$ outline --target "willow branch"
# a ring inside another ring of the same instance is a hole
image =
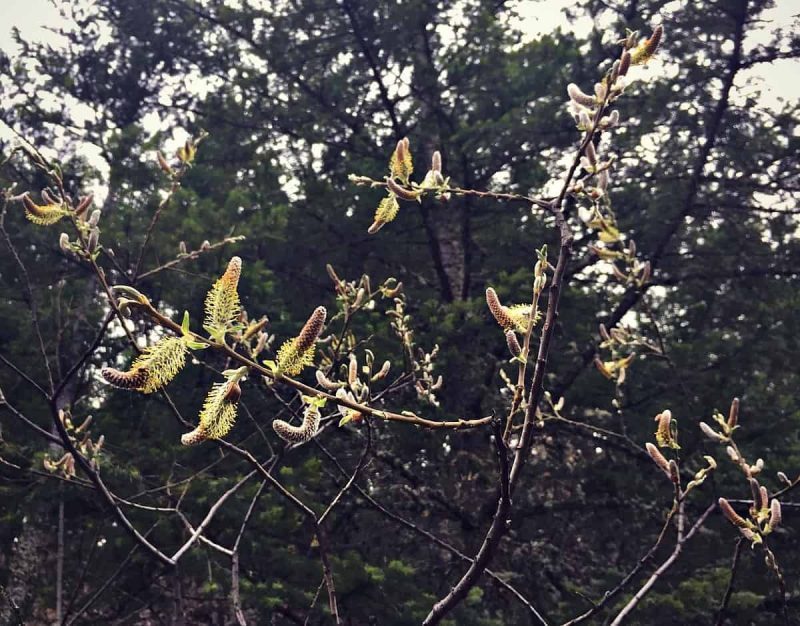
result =
[[[223,343],[219,343],[195,333],[190,333],[193,339],[221,352],[232,360],[257,372],[268,379],[288,385],[308,396],[323,398],[330,402],[359,412],[366,415],[390,421],[396,421],[432,429],[456,429],[473,428],[487,425],[493,420],[491,416],[475,419],[460,419],[449,421],[436,421],[423,418],[411,413],[397,413],[374,408],[345,398],[340,398],[323,390],[317,389],[284,375],[276,373],[245,356]],[[149,302],[149,301],[137,303],[155,322],[179,335],[182,334],[181,326],[162,314]]]
[[[668,570],[681,554],[684,545],[705,522],[708,516],[717,507],[716,503],[712,503],[695,522],[689,531],[684,536],[683,531],[685,523],[684,502],[680,501],[678,513],[678,539],[671,554],[651,576],[617,615],[611,623],[611,626],[619,626],[627,615],[636,608],[639,603],[647,594],[663,574]]]
[[[730,575],[727,587],[719,607],[716,622],[716,626],[722,626],[730,599],[732,595],[734,584],[742,549],[744,538],[740,536],[736,542],[730,570]]]

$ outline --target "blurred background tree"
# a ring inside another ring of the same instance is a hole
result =
[[[198,310],[210,282],[234,252],[244,260],[241,296],[252,318],[265,313],[278,337],[291,336],[315,305],[335,300],[325,263],[350,280],[367,272],[376,283],[393,276],[404,282],[419,346],[442,346],[436,370],[446,381],[439,395],[446,413],[477,417],[504,409],[498,372],[509,357],[482,298],[488,284],[508,301],[526,301],[535,250],[554,238],[530,206],[469,198],[404,206],[397,220],[372,237],[366,231],[381,193],[348,182],[350,172],[381,177],[396,140],[408,136],[420,172],[434,149],[442,151],[445,173],[464,187],[541,194],[577,143],[574,122],[565,109],[567,83],[590,84],[614,55],[625,29],[645,31],[662,20],[668,30],[661,52],[619,102],[621,123],[612,140],[614,208],[622,230],[654,266],[653,280],[646,291],[616,288],[586,246],[594,238],[573,204],[566,207],[578,236],[547,386],[555,398],[565,396],[564,420],[548,420],[539,431],[511,529],[491,567],[555,624],[585,611],[639,561],[660,530],[672,494],[641,447],[653,437],[653,415],[669,407],[681,425],[681,456],[688,460],[718,449],[701,438],[697,423],[738,395],[742,401],[740,446],[766,461],[764,483],[776,490],[775,472],[800,473],[798,381],[798,172],[797,101],[764,105],[754,75],[763,64],[800,55],[797,25],[764,25],[775,3],[755,0],[582,2],[569,12],[595,24],[585,37],[559,30],[530,39],[516,27],[515,3],[462,0],[390,2],[264,2],[102,0],[71,3],[57,46],[23,41],[15,58],[2,57],[1,119],[59,159],[72,189],[99,190],[104,245],[115,251],[108,277],[124,284],[165,183],[151,155],[179,129],[210,133],[147,247],[141,267],[154,268],[177,255],[180,240],[192,250],[234,234],[247,237],[172,271],[143,278],[137,287],[170,311]],[[82,623],[230,623],[228,562],[202,544],[170,571],[135,549],[91,490],[42,477],[42,439],[17,428],[1,407],[3,421],[0,579],[33,623],[53,621],[56,594],[62,598],[61,618]],[[358,483],[383,509],[352,493],[341,503],[330,540],[342,616],[351,624],[417,624],[466,567],[464,561],[390,516],[400,515],[472,556],[492,517],[496,487],[494,454],[486,431],[430,432],[381,423],[373,425],[373,453]],[[75,414],[92,414],[107,443],[106,480],[147,506],[172,507],[191,476],[183,507],[192,520],[249,471],[249,466],[211,446],[187,450],[177,445],[182,428],[161,399],[109,392],[95,372],[127,347],[121,332],[104,333],[90,365],[62,398]],[[4,233],[18,245],[28,276],[5,246],[0,261],[0,353],[39,383],[47,379],[26,302],[36,302],[47,354],[65,371],[94,341],[108,314],[84,267],[61,254],[52,233],[31,228],[14,204],[4,216]],[[208,535],[229,546],[252,502],[256,502],[241,558],[241,603],[251,623],[327,623],[325,601],[314,601],[321,577],[307,523],[274,494],[253,482],[227,502]],[[642,624],[705,624],[715,617],[728,581],[736,531],[716,514],[630,620]],[[291,453],[276,470],[288,486],[322,506],[347,479],[327,453],[352,472],[363,449],[364,429],[346,428]],[[736,623],[776,624],[781,608],[777,585],[757,552],[743,551],[730,606]],[[623,318],[662,350],[633,362],[622,395],[594,369],[599,321],[613,326]],[[452,624],[533,624],[527,608],[486,578],[454,615]],[[790,614],[800,615],[800,551],[793,509],[786,508],[786,528],[773,542],[787,581]],[[253,444],[285,399],[251,385],[252,418],[241,418],[232,439]],[[196,412],[215,374],[196,367],[181,374],[170,393],[187,416]],[[749,490],[730,464],[723,464],[691,509],[694,515],[719,496],[748,498]],[[375,312],[354,323],[379,356],[402,366],[379,304]],[[27,415],[44,415],[24,379],[0,362],[0,384],[10,404]],[[186,527],[142,510],[130,514],[156,541],[180,543]],[[1,185],[39,190],[46,182],[16,159],[0,171]],[[412,393],[389,399],[390,406],[415,407]]]

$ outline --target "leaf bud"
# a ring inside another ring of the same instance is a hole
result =
[[[596,102],[595,98],[582,91],[578,85],[574,83],[570,83],[567,87],[568,94],[571,100],[577,104],[586,107],[591,107],[595,106]]]

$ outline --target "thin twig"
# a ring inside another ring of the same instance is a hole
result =
[[[730,570],[730,575],[727,587],[719,607],[716,622],[716,626],[722,626],[724,622],[728,604],[732,594],[737,570],[741,555],[744,538],[740,536],[736,542]]]
[[[643,599],[658,580],[671,566],[677,559],[682,551],[684,545],[704,523],[711,512],[716,508],[717,504],[713,502],[695,522],[687,534],[683,534],[685,522],[684,501],[680,501],[677,517],[678,521],[678,538],[672,553],[652,575],[615,617],[610,626],[619,626],[628,614],[635,609],[639,602]]]

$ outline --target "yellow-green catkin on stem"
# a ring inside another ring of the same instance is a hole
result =
[[[377,208],[374,216],[373,223],[368,230],[368,234],[374,234],[386,224],[394,220],[399,212],[399,204],[395,195],[391,193],[382,199]]]
[[[208,293],[205,302],[205,316],[204,327],[216,341],[222,341],[225,334],[238,319],[240,312],[240,302],[237,289],[242,267],[241,257],[236,256],[231,259],[223,276],[217,280]]]
[[[50,203],[43,205],[37,205],[27,194],[22,197],[22,201],[25,208],[25,214],[27,219],[33,223],[38,225],[45,226],[51,225],[56,223],[70,213],[60,205],[55,203]]]
[[[397,142],[396,148],[390,160],[390,172],[391,176],[398,179],[407,185],[410,177],[413,172],[413,162],[408,138],[403,138]]]
[[[678,449],[680,448],[672,432],[672,418],[671,411],[667,409],[661,413],[655,416],[654,420],[657,422],[657,428],[655,434],[657,444],[661,447],[666,447]]]
[[[199,422],[196,429],[181,436],[181,443],[188,446],[197,444],[210,439],[220,439],[229,433],[236,419],[239,400],[241,396],[241,388],[238,381],[246,368],[239,368],[232,378],[221,383],[215,383],[206,398],[199,416]]]
[[[121,388],[140,391],[144,393],[151,393],[163,387],[171,381],[184,366],[186,354],[188,349],[183,339],[179,337],[165,337],[152,346],[148,347],[133,363],[130,369],[126,372],[107,367],[102,370],[101,374],[106,381],[113,385]]]
[[[489,287],[486,291],[486,301],[489,309],[493,316],[501,327],[505,330],[513,330],[523,333],[527,332],[528,324],[530,319],[531,309],[530,305],[515,305],[508,307],[501,304],[496,292],[493,288]],[[536,315],[534,315],[534,324],[536,321]]]
[[[660,45],[663,35],[663,27],[659,25],[655,27],[651,36],[640,43],[636,48],[631,51],[631,64],[634,65],[646,64],[656,53]]]
[[[314,349],[316,341],[323,329],[327,313],[326,308],[321,306],[316,308],[301,330],[298,336],[285,342],[278,351],[276,367],[278,373],[293,376],[299,374],[305,367],[313,364]]]

